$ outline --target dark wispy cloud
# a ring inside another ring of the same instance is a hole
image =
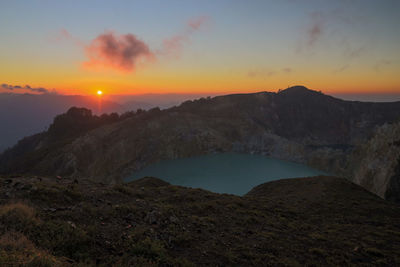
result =
[[[306,25],[302,25],[300,29],[299,28],[300,37],[298,41],[295,49],[296,53],[304,53],[308,54],[308,53],[313,51],[321,40],[324,35],[326,31],[326,27],[327,17],[324,12],[320,11],[315,11],[307,14],[307,21],[308,21]]]
[[[364,54],[366,50],[367,50],[365,46],[362,46],[358,47],[351,47],[345,48],[344,52],[344,56],[351,59],[356,58],[358,58]]]
[[[333,9],[331,10],[319,10],[307,14],[307,24],[302,26],[299,30],[301,36],[297,43],[296,52],[311,54],[318,48],[325,47],[327,48],[334,45],[338,55],[342,55],[348,60],[356,59],[363,55],[368,49],[368,45],[364,43],[362,44],[353,36],[346,35],[342,28],[354,27],[361,23],[365,23],[365,18],[361,17],[353,16],[344,9]],[[328,38],[330,42],[325,42]]]
[[[256,70],[250,70],[252,71],[248,71],[247,76],[251,78],[257,78],[262,77],[260,78],[265,78],[273,76],[278,72],[274,71],[270,71]]]
[[[48,89],[41,87],[32,87],[28,85],[22,86],[16,85],[12,85],[3,83],[3,84],[0,85],[0,88],[6,90],[10,91],[19,90],[23,90],[32,92],[36,93],[45,94],[55,94],[58,92],[54,89],[48,90]]]
[[[323,34],[325,30],[324,28],[326,19],[322,13],[320,12],[314,12],[310,14],[311,22],[307,30],[306,35],[306,45],[310,47],[314,46],[319,40]]]
[[[359,58],[368,52],[368,45],[364,43],[357,42],[351,41],[351,37],[347,36],[343,36],[338,42],[337,46],[342,49],[343,53],[342,53],[345,58],[349,60],[355,59]]]
[[[62,42],[66,41],[73,42],[74,44],[78,46],[83,47],[85,46],[83,42],[78,38],[70,34],[70,33],[67,29],[63,28],[51,36],[51,40],[57,42]]]
[[[164,55],[173,56],[178,57],[182,51],[184,46],[190,43],[190,39],[193,34],[203,28],[210,22],[210,18],[207,16],[201,16],[192,19],[188,21],[183,31],[171,37],[164,39],[161,50],[157,51],[157,54]]]
[[[350,65],[348,64],[346,64],[342,66],[334,70],[333,69],[333,73],[335,73],[335,74],[343,72],[349,69],[350,67]]]
[[[280,70],[263,70],[259,69],[255,70],[251,70],[247,72],[247,76],[251,78],[262,78],[266,79],[266,78],[274,76],[280,74],[289,74],[293,72],[293,69],[289,67],[285,67]]]
[[[374,64],[373,69],[377,72],[378,72],[382,71],[385,67],[393,64],[393,61],[392,60],[382,59],[378,61]]]
[[[293,72],[293,69],[289,67],[285,67],[287,68],[283,68],[282,71],[283,72],[289,74]]]
[[[83,63],[84,67],[97,70],[100,69],[111,69],[123,72],[130,72],[135,70],[136,66],[141,60],[145,61],[153,59],[154,55],[147,44],[132,34],[128,34],[118,35],[113,32],[107,32],[98,36],[85,48],[86,54],[89,60]]]

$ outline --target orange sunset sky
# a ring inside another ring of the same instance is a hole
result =
[[[214,94],[263,91],[274,91],[298,84],[327,93],[400,93],[400,1],[374,1],[370,0],[338,1],[289,0],[285,1],[223,1],[153,1],[5,1],[0,2],[0,85],[0,92],[26,93],[94,94],[100,89],[106,94],[182,93],[209,93]]]

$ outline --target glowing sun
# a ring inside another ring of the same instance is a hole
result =
[[[103,93],[101,90],[98,90],[97,93],[97,95],[101,96]]]

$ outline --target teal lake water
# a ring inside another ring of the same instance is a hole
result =
[[[175,185],[179,185],[187,187],[200,188],[219,193],[226,193],[239,195],[243,195],[250,191],[253,187],[266,182],[285,178],[306,177],[327,174],[323,172],[309,167],[305,165],[276,159],[258,155],[227,153],[221,153],[188,158],[162,161],[148,166],[140,171],[134,173],[124,181],[132,181],[147,176],[156,177]]]

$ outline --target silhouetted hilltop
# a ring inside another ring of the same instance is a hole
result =
[[[91,109],[72,107],[64,114],[59,115],[55,117],[53,122],[49,127],[47,131],[28,137],[22,139],[11,149],[5,150],[0,159],[0,164],[4,166],[8,166],[12,168],[21,168],[17,166],[23,166],[20,170],[32,168],[36,162],[47,156],[56,156],[61,153],[60,148],[91,130],[102,126],[120,121],[132,116],[134,116],[135,112],[128,112],[121,115],[116,113],[106,114],[102,114],[101,116],[93,115]],[[58,167],[57,163],[54,168]]]
[[[87,108],[91,110],[95,113],[99,113],[98,106],[98,99],[92,96],[65,95],[51,94],[39,94],[41,95],[24,94],[0,93],[0,120],[2,123],[0,134],[0,152],[9,147],[17,143],[19,139],[45,130],[52,121],[56,115],[66,112],[69,108],[74,106]],[[101,105],[102,113],[118,112],[122,113],[125,108],[114,102],[103,99]]]
[[[291,87],[283,90],[281,90],[277,93],[281,95],[300,96],[307,96],[312,95],[316,96],[319,95],[319,96],[323,95],[322,92],[309,89],[307,87],[299,85]]]
[[[49,127],[47,132],[52,138],[57,139],[61,139],[64,137],[70,137],[77,136],[92,129],[96,128],[109,123],[113,123],[119,120],[119,113],[104,114],[100,116],[94,116],[91,110],[84,108],[71,107],[65,114],[59,115],[55,117],[53,123]]]

